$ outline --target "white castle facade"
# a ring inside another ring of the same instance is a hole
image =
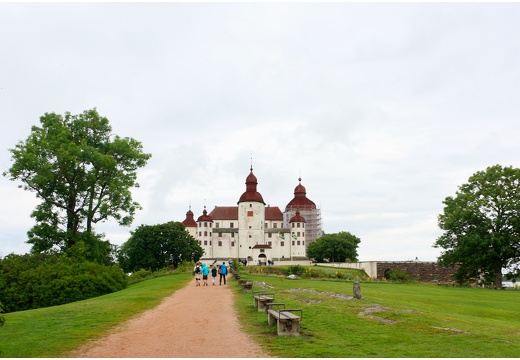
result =
[[[195,221],[193,211],[189,210],[183,223],[189,233],[196,239],[204,250],[203,259],[227,260],[232,258],[236,258],[250,262],[264,264],[269,261],[302,260],[306,259],[306,248],[308,244],[322,235],[321,218],[321,212],[312,201],[306,197],[306,189],[301,183],[301,177],[294,191],[294,196],[282,212],[279,207],[266,206],[262,196],[257,190],[257,179],[251,166],[250,172],[246,179],[246,190],[240,197],[236,206],[217,206],[208,214],[205,207],[202,215]]]

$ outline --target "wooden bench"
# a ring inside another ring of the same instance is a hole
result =
[[[265,307],[266,303],[269,303],[274,302],[274,293],[268,293],[264,291],[259,291],[261,292],[255,292],[259,295],[254,295],[254,292],[253,295],[254,303],[254,307],[258,309],[259,312],[264,312],[266,311]]]
[[[242,285],[242,288],[245,293],[246,292],[252,292],[252,288],[253,284],[252,282],[247,282]]]
[[[244,292],[252,292],[252,290],[253,282],[249,280],[239,280],[239,284]]]
[[[273,309],[269,309],[267,312],[268,316],[268,324],[272,325],[277,322],[277,335],[289,335],[300,336],[300,322],[302,318],[302,309],[284,309],[286,308],[277,310]],[[295,312],[300,312],[300,316],[293,313]]]

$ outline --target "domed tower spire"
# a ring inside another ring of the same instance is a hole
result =
[[[252,163],[250,169],[250,174],[247,176],[245,184],[246,184],[246,190],[241,196],[238,203],[247,201],[260,202],[265,205],[262,195],[257,191],[257,186],[258,184],[257,179],[253,172]]]
[[[286,207],[286,209],[315,209],[316,207],[314,202],[307,198],[306,193],[306,189],[301,183],[302,180],[300,176],[298,179],[299,183],[295,188],[294,193],[294,198],[290,201]]]
[[[191,209],[191,205],[189,206],[189,210],[186,214],[186,217],[184,221],[182,222],[185,226],[186,227],[197,227],[197,224],[194,219],[194,214]]]

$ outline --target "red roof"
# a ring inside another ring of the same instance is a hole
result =
[[[191,210],[191,206],[190,209],[186,214],[186,219],[181,223],[186,227],[197,227],[197,224],[194,219],[194,214]]]
[[[217,206],[210,212],[209,216],[210,216],[215,220],[238,220],[238,206]]]
[[[271,249],[273,248],[269,245],[258,244],[254,245],[252,249]]]
[[[292,217],[289,222],[291,223],[296,222],[305,222],[305,220],[300,214],[299,210],[297,210],[295,216]]]
[[[299,178],[299,185],[295,187],[294,194],[294,198],[287,204],[286,209],[316,209],[315,203],[310,200],[306,197],[306,191],[305,187],[301,183],[301,178]]]
[[[283,214],[279,207],[271,207],[269,206],[265,208],[265,220],[276,221],[283,221]]]
[[[264,204],[265,206],[265,202],[263,200],[262,196],[257,190],[257,179],[255,175],[253,174],[253,170],[251,166],[250,173],[246,179],[246,192],[243,193],[240,198],[238,202],[238,203],[247,201],[254,202],[260,202]]]
[[[212,217],[208,215],[207,214],[206,208],[204,208],[203,213],[204,214],[200,216],[197,220],[197,222],[206,221],[213,221]]]

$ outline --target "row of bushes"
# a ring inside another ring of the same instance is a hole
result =
[[[250,273],[255,273],[259,274],[284,276],[295,275],[302,278],[325,279],[339,279],[351,281],[359,280],[360,276],[355,269],[353,272],[345,271],[339,271],[335,269],[323,269],[312,267],[306,267],[299,265],[292,265],[290,266],[278,266],[256,267],[246,267],[245,270]]]
[[[63,304],[86,299],[125,289],[129,279],[118,266],[109,266],[87,261],[79,261],[63,255],[28,254],[22,255],[11,254],[0,260],[0,300],[4,305],[6,312],[11,312],[38,308]]]
[[[147,269],[141,269],[132,273],[129,277],[129,284],[132,284],[158,277],[170,275],[174,272],[191,272],[195,265],[193,262],[181,262],[176,268],[172,265],[165,268],[154,271]]]
[[[338,270],[333,268],[327,269],[323,269],[312,267],[306,267],[299,265],[292,265],[290,266],[278,266],[256,267],[246,267],[245,271],[258,274],[286,276],[295,275],[302,278],[321,279],[338,279],[350,281],[367,280],[371,280],[369,277],[343,270]],[[404,271],[396,269],[388,271],[386,281],[404,283],[412,282],[412,279],[410,275]]]

